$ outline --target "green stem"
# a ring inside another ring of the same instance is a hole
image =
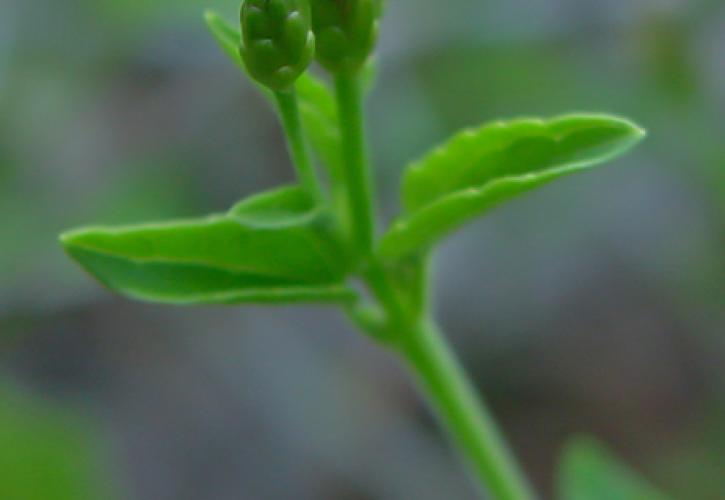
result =
[[[415,307],[405,300],[389,271],[374,257],[369,260],[365,281],[386,315],[384,328],[378,326],[380,320],[369,327],[358,318],[357,325],[366,330],[375,338],[394,348],[405,360],[417,377],[421,389],[460,449],[468,459],[481,482],[496,500],[530,500],[535,498],[506,444],[490,413],[472,385],[443,336],[433,322],[420,319]],[[427,259],[422,259],[419,264],[421,268],[421,289],[427,289],[429,278],[424,270],[427,266]],[[412,290],[415,298],[423,291]],[[423,310],[428,309],[424,301]]]
[[[338,74],[335,79],[344,163],[343,179],[347,192],[347,208],[352,227],[354,248],[358,249],[363,260],[363,278],[380,307],[367,308],[356,306],[349,309],[348,313],[354,322],[373,337],[394,347],[403,356],[418,378],[421,388],[460,448],[466,455],[483,483],[495,500],[530,500],[534,497],[489,413],[469,381],[443,337],[431,321],[421,321],[420,316],[427,317],[428,259],[423,257],[416,265],[420,268],[407,293],[402,292],[394,274],[373,253],[375,228],[369,167],[365,144],[361,82],[358,74]]]
[[[497,500],[527,500],[535,498],[523,476],[517,466],[497,426],[465,374],[443,336],[432,322],[425,322],[401,337],[401,352],[417,376],[421,389],[460,448],[466,455],[492,497]]]
[[[347,191],[348,215],[351,222],[355,247],[361,250],[364,256],[368,256],[372,253],[374,234],[374,215],[372,205],[372,192],[367,153],[365,141],[362,91],[360,78],[358,73],[342,73],[335,76],[336,91],[342,140],[344,166],[343,177]]]
[[[296,91],[293,87],[290,91],[282,91],[274,93],[287,141],[289,151],[300,181],[307,191],[319,202],[322,198],[322,189],[321,184],[311,160],[304,137],[299,112]]]

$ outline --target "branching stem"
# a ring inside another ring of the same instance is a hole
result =
[[[428,315],[427,291],[429,287],[428,258],[421,258],[416,264],[416,281],[409,284],[409,290],[403,290],[393,271],[374,254],[374,218],[368,159],[365,142],[361,85],[358,75],[338,75],[335,80],[341,128],[344,165],[344,179],[347,190],[347,204],[353,231],[353,245],[358,251],[363,263],[363,279],[378,304],[370,309],[352,307],[348,312],[355,324],[376,339],[388,344],[404,359],[415,375],[421,390],[460,449],[467,457],[482,484],[495,500],[530,500],[534,497],[496,425],[444,338]],[[384,317],[380,318],[373,311],[380,311]]]

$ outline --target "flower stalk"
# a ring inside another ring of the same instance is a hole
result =
[[[307,69],[313,59],[315,51],[315,37],[312,29],[310,7],[307,0],[247,0],[242,5],[240,12],[241,33],[240,54],[250,76],[272,93],[284,129],[290,155],[301,183],[312,197],[319,201],[322,197],[321,183],[312,163],[303,132],[300,118],[298,101],[294,84]]]
[[[372,184],[365,136],[363,103],[360,76],[359,72],[337,74],[335,78],[335,84],[341,134],[344,185],[346,190],[348,218],[352,223],[354,247],[363,258],[368,258],[372,255],[375,230]]]

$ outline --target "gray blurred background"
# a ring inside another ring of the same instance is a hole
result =
[[[242,196],[292,180],[280,130],[265,102],[222,55],[206,31],[200,14],[210,6],[234,19],[239,0],[4,0],[0,5],[0,380],[95,423],[105,473],[121,500],[331,499],[370,500],[476,499],[473,483],[393,357],[353,332],[339,312],[328,308],[169,308],[128,302],[103,290],[65,257],[56,242],[59,231],[84,224],[136,222],[223,211]],[[450,239],[439,254],[436,280],[439,317],[539,490],[551,499],[556,459],[565,440],[580,431],[595,434],[663,490],[681,499],[719,499],[725,490],[725,124],[725,2],[718,0],[391,0],[380,43],[380,77],[368,110],[382,215],[388,220],[396,214],[399,177],[404,165],[459,128],[498,118],[577,111],[607,111],[631,117],[650,131],[649,139],[633,155],[592,173],[573,177],[507,206]]]

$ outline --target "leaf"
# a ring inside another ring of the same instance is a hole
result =
[[[314,199],[302,188],[296,185],[281,188],[252,196],[236,204],[227,213],[236,217],[236,219],[250,225],[258,225],[262,227],[283,227],[312,221],[323,213],[323,209],[315,203]]]
[[[240,54],[241,34],[238,30],[213,10],[209,9],[204,14],[205,21],[209,30],[214,37],[222,51],[241,69],[246,73],[247,71]]]
[[[299,188],[285,188],[246,199],[226,214],[191,220],[113,228],[95,227],[69,232],[60,237],[67,252],[89,272],[110,288],[132,298],[149,301],[174,304],[230,304],[248,302],[267,302],[336,301],[349,299],[352,293],[343,285],[346,269],[341,252],[329,228],[326,215],[309,201]]]
[[[338,124],[338,114],[335,99],[328,85],[316,78],[306,75],[299,79],[296,85],[298,95],[301,118],[311,144],[320,157],[329,168],[337,170],[341,168],[342,160],[340,132]]]
[[[345,186],[344,165],[341,132],[339,126],[337,104],[332,91],[326,83],[306,72],[296,82],[299,110],[305,136],[315,155],[325,169],[328,177],[333,208],[340,216],[342,226],[348,226],[349,222],[346,218],[346,204],[347,190]]]
[[[84,419],[80,420],[41,401],[29,398],[12,386],[0,383],[0,469],[2,477],[0,484],[0,498],[30,500],[92,500],[116,498],[114,490],[100,465],[100,448],[97,435]]]
[[[404,179],[403,194],[407,214],[397,221],[382,241],[380,251],[384,257],[397,258],[425,248],[466,222],[518,195],[569,174],[585,170],[619,156],[644,138],[644,131],[627,120],[604,115],[568,115],[547,121],[530,119],[494,123],[478,129],[461,132],[443,146],[409,167]]]
[[[565,500],[668,500],[665,495],[657,491],[636,473],[627,466],[621,463],[613,456],[611,452],[594,439],[587,437],[580,437],[571,441],[566,448],[559,469],[558,483],[559,499]]]
[[[362,78],[363,88],[365,92],[370,92],[374,89],[377,82],[379,74],[378,73],[378,62],[376,56],[371,56],[365,64],[362,69]]]

